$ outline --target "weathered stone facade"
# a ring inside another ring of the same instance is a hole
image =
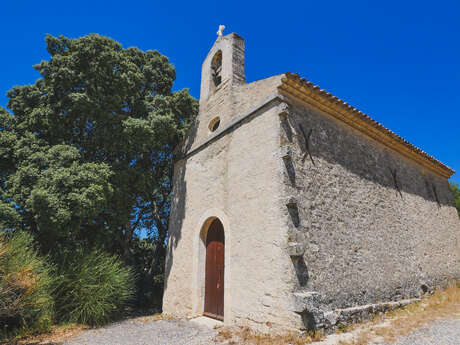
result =
[[[363,317],[367,313],[391,308],[460,277],[460,225],[446,177],[453,172],[436,160],[361,116],[354,119],[352,110],[334,113],[325,96],[316,107],[317,96],[291,75],[280,75],[247,84],[244,77],[244,40],[235,33],[218,39],[203,64],[200,113],[175,165],[174,178],[174,197],[171,212],[163,312],[171,315],[191,317],[203,314],[205,287],[206,231],[212,220],[217,217],[223,224],[225,234],[224,319],[225,324],[245,324],[262,331],[331,327],[336,323]],[[293,83],[303,92],[291,91]]]
[[[374,303],[418,297],[427,291],[446,284],[450,279],[460,278],[460,226],[447,180],[432,173],[326,114],[310,106],[293,102],[286,122],[285,141],[290,149],[290,159],[285,159],[286,170],[284,194],[296,200],[299,224],[288,217],[290,242],[301,244],[303,253],[296,258],[296,271],[299,278],[293,282],[299,292],[312,291],[318,293],[318,306],[327,311]],[[311,156],[306,151],[301,126],[307,134],[311,132],[308,145]]]

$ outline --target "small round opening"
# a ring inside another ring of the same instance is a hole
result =
[[[212,132],[216,131],[218,128],[220,124],[220,119],[221,118],[217,117],[212,120],[211,121],[209,124],[209,130]]]

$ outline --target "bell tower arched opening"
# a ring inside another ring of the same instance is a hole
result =
[[[222,80],[222,52],[220,49],[214,56],[211,62],[211,72],[212,84],[214,89],[218,87],[221,84]]]

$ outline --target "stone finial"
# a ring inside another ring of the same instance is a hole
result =
[[[219,25],[219,30],[218,28],[217,34],[219,38],[223,36],[223,30],[226,28],[225,25]]]

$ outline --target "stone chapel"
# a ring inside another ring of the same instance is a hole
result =
[[[333,329],[338,323],[361,319],[370,313],[400,305],[460,278],[460,222],[447,181],[453,170],[355,108],[296,74],[287,73],[248,83],[245,78],[245,42],[239,35],[232,33],[218,38],[203,62],[199,114],[184,143],[178,148],[175,162],[163,304],[163,313],[181,317],[206,316],[220,320],[229,325],[246,325],[264,332],[320,328]]]

